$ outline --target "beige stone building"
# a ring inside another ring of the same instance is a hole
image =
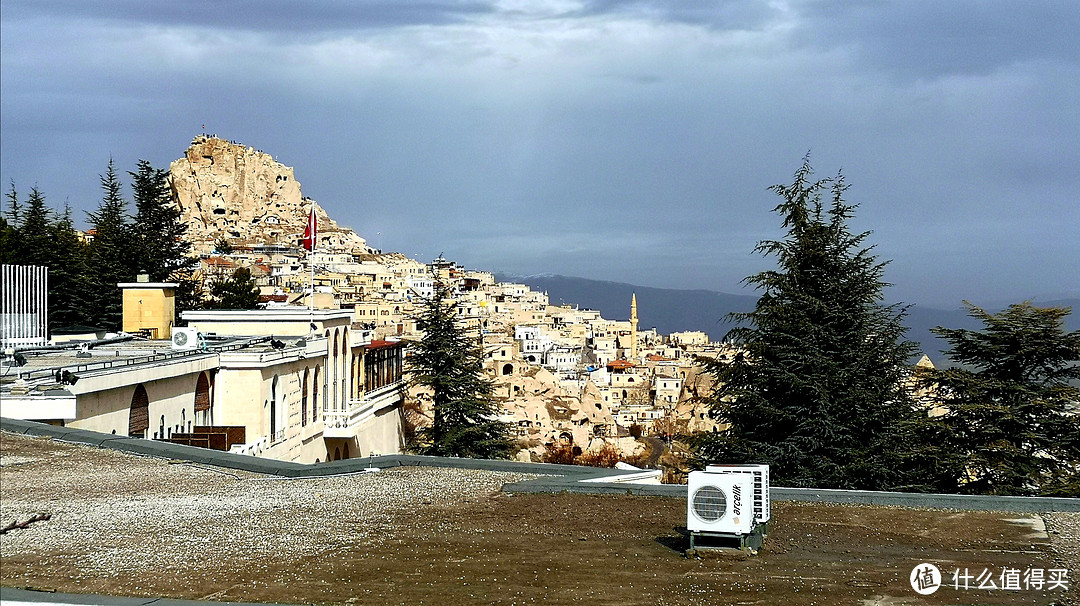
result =
[[[181,442],[290,461],[313,462],[371,454],[399,452],[402,446],[401,402],[403,348],[400,343],[371,340],[369,333],[351,330],[351,311],[291,309],[255,311],[203,311],[183,314],[190,326],[174,331],[172,341],[132,341],[89,347],[90,356],[79,359],[66,352],[37,356],[4,396],[4,416],[49,422],[107,433]]]

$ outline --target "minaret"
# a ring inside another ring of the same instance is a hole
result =
[[[636,292],[632,294],[630,322],[631,326],[630,345],[630,356],[631,360],[637,360],[637,339],[638,317],[636,296]]]

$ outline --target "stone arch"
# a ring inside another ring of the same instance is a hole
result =
[[[513,371],[513,365],[510,363],[508,363],[503,366],[502,371],[502,375],[506,376],[507,375],[511,375]]]
[[[129,414],[129,422],[128,435],[131,437],[145,437],[147,429],[149,428],[149,420],[148,409],[149,399],[145,388],[142,384],[138,384],[135,389],[130,403]]]

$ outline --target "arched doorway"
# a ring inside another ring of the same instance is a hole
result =
[[[130,405],[128,436],[135,437],[145,438],[147,429],[149,428],[148,399],[147,393],[143,385],[139,384],[135,388]]]

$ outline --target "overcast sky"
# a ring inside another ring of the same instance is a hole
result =
[[[870,239],[888,266],[889,299],[949,306],[1080,293],[1080,2],[652,1],[255,1],[113,2],[4,0],[0,17],[0,174],[5,192],[13,181],[23,195],[36,184],[54,207],[69,201],[80,221],[100,201],[99,178],[111,156],[125,172],[141,157],[164,169],[202,130],[250,145],[293,167],[304,193],[376,246],[427,261],[440,253],[469,267],[519,274],[554,273],[658,286],[740,292],[739,280],[772,264],[751,252],[756,242],[782,236],[769,185],[789,181],[807,150],[821,178],[843,171],[851,185],[849,201],[861,204],[852,226],[874,232]]]

